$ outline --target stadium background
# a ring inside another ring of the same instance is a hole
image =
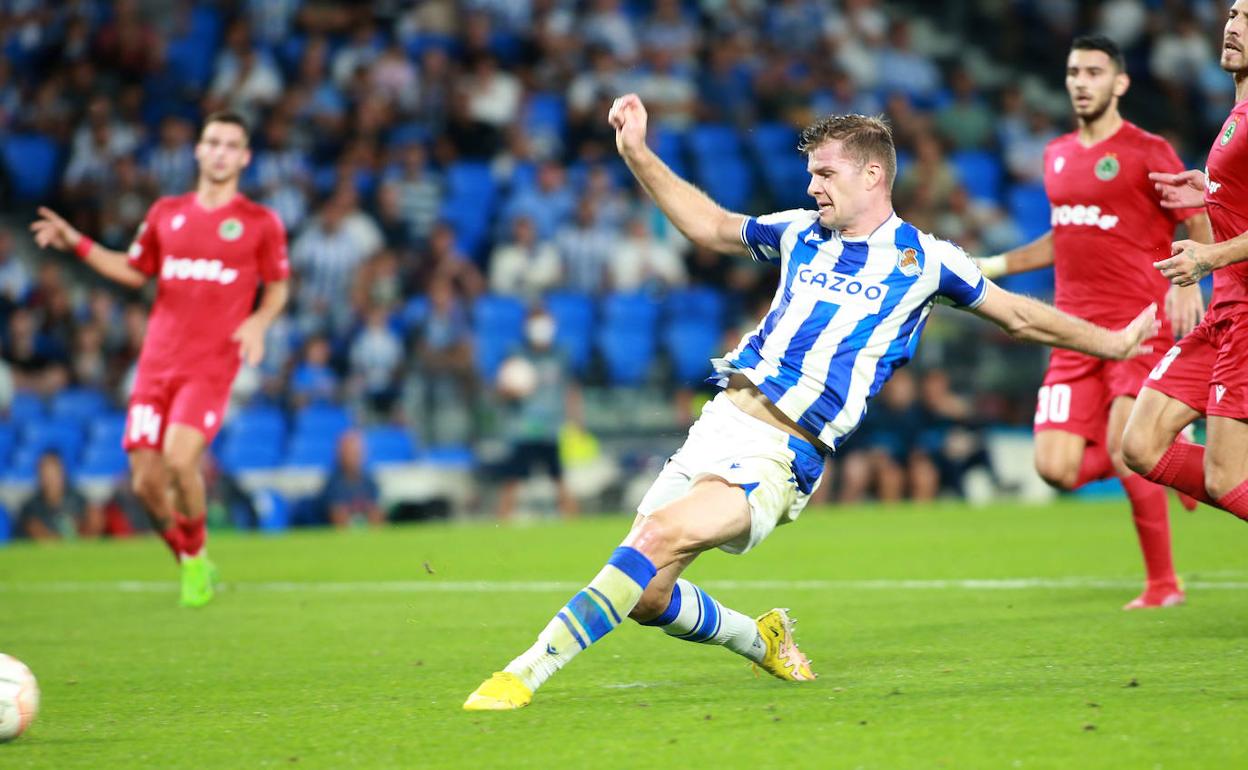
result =
[[[804,161],[794,150],[797,126],[827,111],[884,112],[895,126],[900,163],[895,202],[902,217],[977,254],[996,253],[1048,228],[1040,165],[1044,144],[1069,126],[1069,105],[1061,84],[1066,41],[1078,31],[1104,31],[1124,46],[1133,83],[1122,109],[1128,118],[1171,139],[1189,165],[1198,166],[1233,97],[1216,59],[1223,5],[1182,1],[893,3],[807,0],[378,2],[8,2],[0,14],[0,135],[5,213],[0,238],[0,469],[0,540],[32,487],[39,456],[54,448],[88,498],[113,505],[130,527],[144,526],[126,490],[121,414],[150,298],[109,286],[65,255],[36,252],[24,228],[37,204],[50,204],[109,247],[124,249],[152,199],[190,189],[195,173],[192,150],[199,119],[214,108],[238,109],[253,122],[253,159],[243,191],[279,211],[288,229],[295,280],[292,306],[270,333],[266,361],[240,377],[229,425],[212,449],[221,475],[241,481],[247,500],[223,518],[274,529],[319,517],[315,501],[334,460],[340,431],[359,426],[386,504],[405,502],[412,516],[491,509],[491,467],[505,451],[509,408],[494,393],[493,376],[507,353],[522,344],[527,309],[540,303],[558,320],[558,344],[585,396],[584,433],[563,440],[587,507],[621,511],[680,439],[699,398],[707,361],[755,323],[776,285],[770,270],[690,249],[641,195],[616,157],[605,113],[613,96],[635,89],[651,108],[651,138],[662,157],[728,207],[752,214],[805,205]],[[1027,429],[1045,352],[1011,344],[995,329],[961,314],[937,311],[912,369],[925,379],[919,395],[898,394],[895,413],[878,404],[854,445],[904,459],[914,450],[940,456],[951,430],[972,436],[1024,474],[989,481],[986,494],[1032,490]],[[1007,287],[1045,295],[1052,278],[1045,272],[1005,280]],[[551,495],[538,484],[527,491],[533,508],[549,507]],[[934,415],[935,402],[973,404]],[[946,493],[961,494],[958,478],[945,478]]]

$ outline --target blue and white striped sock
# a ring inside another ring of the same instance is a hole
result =
[[[607,564],[586,588],[577,593],[556,615],[543,630],[533,646],[510,663],[504,670],[522,678],[533,692],[582,650],[600,639],[620,624],[636,605],[644,590],[656,573],[655,565],[644,555],[632,547],[619,546],[612,554]]]
[[[685,579],[678,579],[667,609],[657,617],[641,624],[660,627],[667,634],[680,639],[699,643],[721,645],[755,662],[761,662],[766,651],[766,646],[758,631],[756,622],[748,616],[724,606],[699,587]]]

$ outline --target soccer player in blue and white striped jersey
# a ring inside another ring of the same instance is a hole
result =
[[[688,239],[703,247],[779,265],[781,279],[770,311],[733,351],[712,363],[722,392],[706,406],[681,449],[672,457],[639,506],[632,529],[600,573],[556,614],[531,647],[484,683],[463,704],[469,710],[514,709],[528,704],[535,690],[579,652],[619,625],[626,616],[682,639],[728,647],[778,678],[797,682],[815,678],[809,662],[796,646],[787,612],[776,609],[754,619],[726,607],[680,575],[701,552],[714,548],[741,554],[759,544],[777,525],[796,520],[819,482],[825,456],[839,448],[859,425],[872,398],[896,368],[910,360],[933,303],[941,300],[984,316],[1017,337],[1118,360],[1136,355],[1157,329],[1155,306],[1146,307],[1129,326],[1113,332],[994,286],[960,248],[919,231],[894,214],[890,197],[897,163],[890,130],[881,120],[857,115],[826,117],[804,130],[799,148],[806,156],[815,209],[789,211],[756,218],[725,211],[703,192],[674,174],[645,144],[647,112],[636,94],[617,98],[609,116],[621,155],[648,194]]]

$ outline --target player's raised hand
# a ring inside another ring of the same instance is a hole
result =
[[[1191,331],[1203,319],[1205,312],[1204,299],[1199,285],[1194,285],[1186,286],[1171,286],[1166,295],[1165,302],[1166,316],[1170,318],[1175,336],[1182,337]]]
[[[1117,333],[1121,339],[1121,346],[1115,358],[1121,360],[1130,358],[1141,354],[1152,352],[1152,346],[1145,343],[1159,332],[1160,323],[1157,317],[1157,306],[1155,302],[1146,307],[1127,327],[1122,329]]]
[[[621,156],[627,157],[645,147],[648,116],[646,109],[641,100],[636,94],[630,93],[615,99],[608,115],[608,120],[616,132],[617,150]]]
[[[39,248],[53,248],[63,251],[71,251],[82,235],[63,218],[47,207],[41,207],[37,210],[40,218],[30,224],[30,229]]]
[[[1210,245],[1185,239],[1172,243],[1172,257],[1153,263],[1155,267],[1173,284],[1179,286],[1188,286],[1197,283],[1216,269],[1217,265],[1210,253]]]
[[[231,339],[239,344],[240,356],[247,365],[254,366],[258,365],[263,358],[265,350],[264,341],[266,328],[263,322],[255,316],[250,316],[239,326],[232,336]]]
[[[1161,196],[1161,205],[1166,208],[1199,208],[1204,206],[1204,195],[1206,188],[1206,178],[1201,170],[1187,170],[1176,174],[1157,172],[1150,172],[1148,177],[1155,182],[1155,187]]]

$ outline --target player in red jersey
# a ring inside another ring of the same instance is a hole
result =
[[[248,129],[242,118],[232,113],[216,113],[207,117],[195,151],[200,172],[196,192],[158,199],[149,210],[128,253],[107,249],[88,238],[51,210],[42,207],[31,228],[39,246],[73,251],[102,275],[135,289],[154,276],[159,280],[129,404],[123,445],[129,455],[133,487],[182,567],[182,604],[197,607],[212,599],[215,569],[204,554],[206,501],[200,463],[203,452],[220,428],[232,384],[242,360],[254,365],[262,359],[265,332],[287,302],[289,270],[284,229],[275,213],[238,193],[239,174],[250,160]],[[258,306],[255,299],[260,284],[265,285]]]
[[[1248,0],[1236,0],[1227,14],[1220,64],[1234,78],[1236,103],[1209,151],[1205,171],[1153,175],[1166,206],[1177,208],[1206,204],[1216,240],[1211,246],[1184,239],[1173,244],[1171,257],[1155,264],[1163,276],[1178,285],[1190,285],[1213,273],[1214,294],[1208,315],[1199,327],[1168,351],[1149,376],[1132,413],[1123,439],[1127,463],[1142,475],[1248,520],[1248,52]],[[1180,430],[1203,414],[1207,416],[1207,448],[1177,440]]]
[[[1052,209],[1051,230],[1035,241],[1010,252],[979,261],[989,277],[1055,265],[1055,305],[1066,312],[1111,328],[1130,321],[1141,305],[1153,302],[1166,309],[1159,335],[1150,342],[1154,352],[1123,361],[1106,361],[1068,350],[1054,350],[1037,400],[1035,460],[1037,470],[1050,485],[1068,490],[1115,473],[1120,478],[1128,497],[1147,573],[1146,589],[1126,609],[1169,606],[1183,602],[1184,597],[1173,567],[1165,489],[1132,472],[1123,462],[1121,437],[1140,385],[1175,337],[1193,329],[1204,309],[1199,287],[1173,287],[1152,267],[1159,255],[1168,255],[1176,224],[1183,223],[1192,237],[1211,241],[1208,219],[1201,208],[1164,208],[1147,174],[1183,170],[1177,154],[1166,141],[1122,119],[1117,104],[1130,85],[1121,54],[1114,42],[1099,35],[1075,38],[1067,60],[1066,83],[1078,124],[1077,130],[1052,140],[1045,152],[1045,187]]]

